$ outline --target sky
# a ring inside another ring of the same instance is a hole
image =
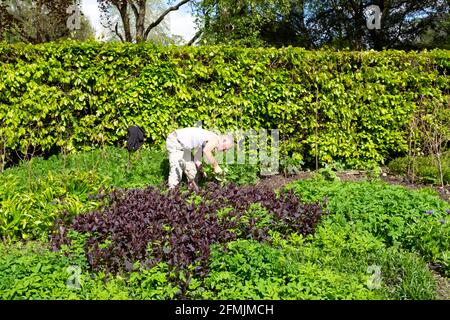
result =
[[[188,5],[183,5],[180,9],[176,11],[172,11],[168,16],[170,21],[170,30],[173,35],[179,35],[183,37],[188,42],[194,35],[196,31],[195,26],[194,19],[190,12],[190,9]],[[97,2],[96,0],[81,0],[81,9],[84,14],[90,19],[92,25],[96,31],[98,37],[102,31],[102,27],[100,23],[100,13]]]

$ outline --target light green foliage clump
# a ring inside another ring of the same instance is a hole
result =
[[[47,300],[118,300],[141,299],[173,299],[179,290],[168,282],[168,265],[161,263],[150,269],[137,270],[129,274],[107,275],[103,272],[91,273],[87,267],[87,264],[83,255],[83,241],[77,241],[72,248],[72,252],[79,250],[80,255],[68,257],[61,252],[53,252],[48,249],[47,244],[32,242],[23,245],[19,243],[7,246],[0,243],[0,300],[42,299]]]

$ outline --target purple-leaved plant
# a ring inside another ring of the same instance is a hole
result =
[[[109,195],[111,204],[106,208],[75,217],[71,223],[65,223],[61,219],[50,240],[56,250],[63,244],[71,243],[67,231],[72,230],[89,235],[85,248],[85,253],[90,266],[95,270],[105,270],[109,272],[116,272],[121,270],[132,271],[137,260],[144,267],[151,267],[162,261],[167,262],[175,272],[187,271],[189,266],[194,266],[194,273],[201,277],[206,276],[211,244],[225,244],[240,237],[270,242],[269,229],[276,230],[283,234],[290,232],[297,232],[305,236],[314,232],[322,214],[320,203],[303,204],[292,191],[278,195],[272,190],[253,186],[239,187],[232,184],[221,187],[211,182],[198,193],[182,192],[177,189],[165,194],[153,186],[143,189],[114,191]],[[271,226],[257,224],[261,217],[252,217],[241,224],[249,206],[257,202],[271,214]],[[225,216],[218,216],[217,211],[230,207]],[[200,201],[191,201],[195,194]]]

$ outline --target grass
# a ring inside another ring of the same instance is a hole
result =
[[[18,184],[24,188],[34,181],[46,178],[49,173],[56,174],[68,174],[82,172],[93,172],[98,175],[101,179],[106,180],[110,186],[125,188],[133,188],[144,187],[148,185],[157,185],[163,182],[168,172],[168,164],[164,150],[141,149],[130,156],[126,149],[111,147],[104,147],[106,148],[87,152],[77,153],[65,156],[59,155],[52,156],[48,159],[39,158],[35,158],[18,166],[7,169],[1,176],[4,180],[5,176],[13,175],[18,178]]]

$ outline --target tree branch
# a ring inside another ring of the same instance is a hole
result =
[[[183,5],[191,1],[192,0],[182,0],[182,1],[177,4],[177,5],[170,7],[164,12],[162,14],[159,18],[148,26],[146,30],[144,35],[144,39],[147,39],[150,32],[150,31],[161,23],[167,14],[168,14],[172,11],[176,11],[177,10]]]
[[[135,16],[136,21],[137,20],[139,15],[139,13],[138,9],[135,4],[135,3],[131,1],[129,2]]]
[[[200,36],[203,32],[204,31],[200,30],[198,31],[197,31],[193,38],[187,43],[187,46],[190,46],[194,44],[194,43]]]
[[[116,34],[119,38],[121,41],[121,42],[125,42],[123,37],[120,33],[118,29],[118,23],[116,23],[115,28],[114,30]]]

